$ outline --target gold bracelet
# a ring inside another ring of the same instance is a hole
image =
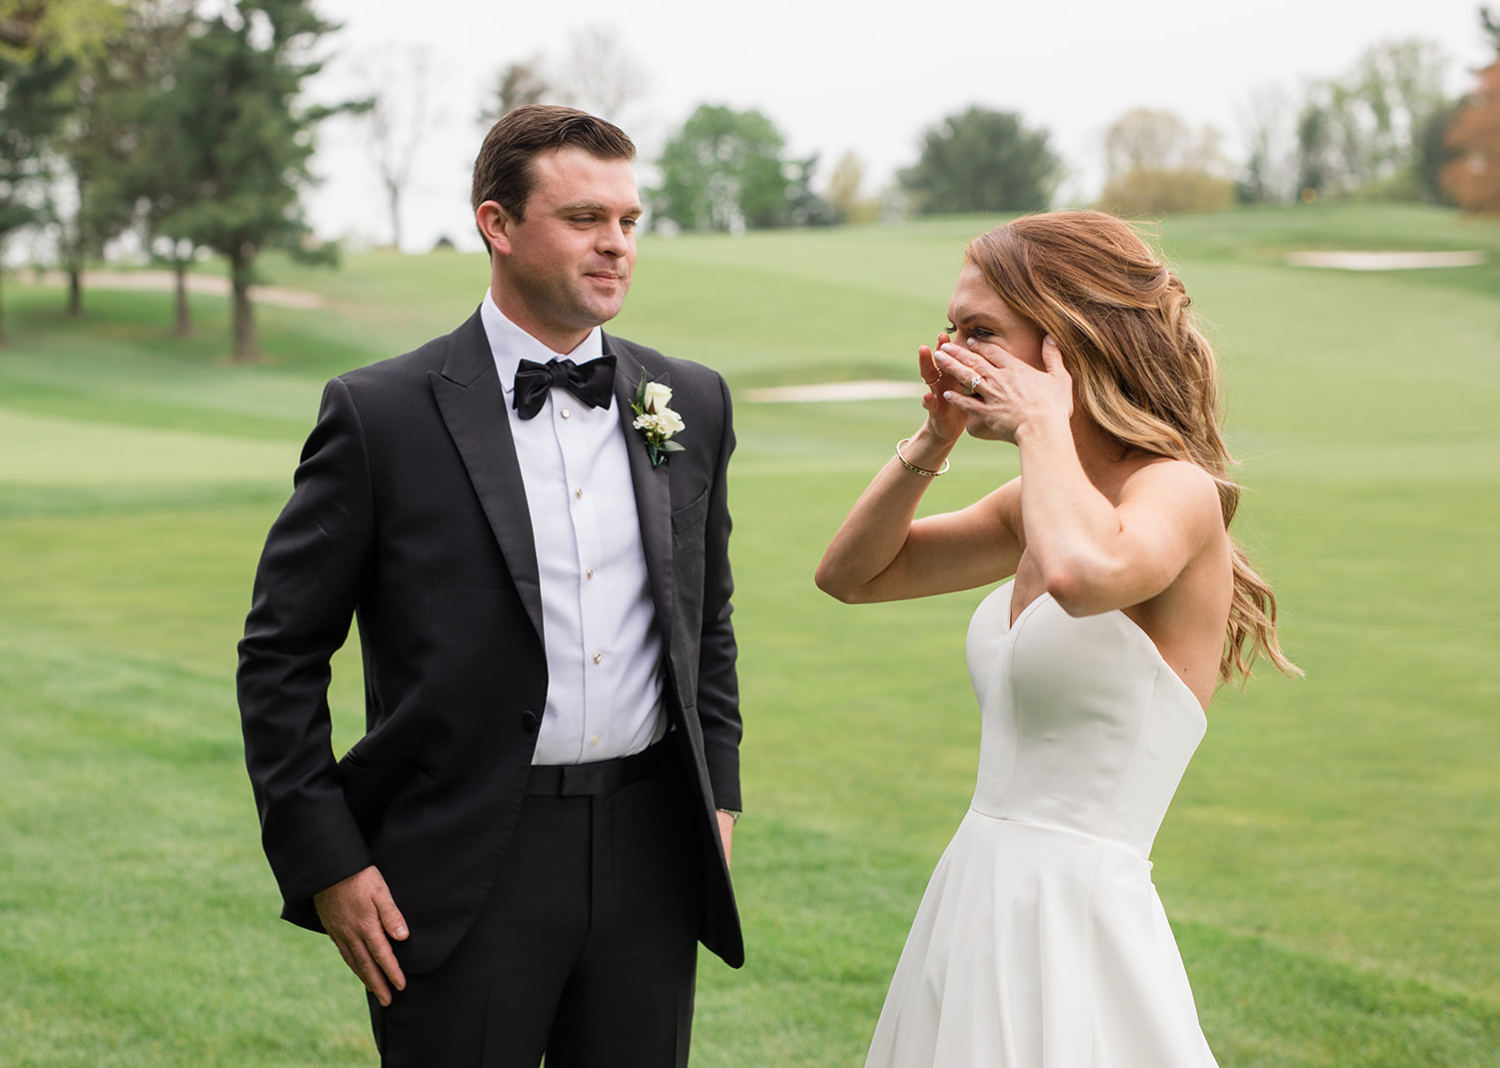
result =
[[[950,461],[945,457],[941,468],[937,470],[929,470],[918,467],[909,462],[901,452],[903,446],[908,445],[912,438],[908,437],[898,442],[896,446],[896,456],[903,466],[913,473],[923,477],[938,477],[948,472],[950,467]]]

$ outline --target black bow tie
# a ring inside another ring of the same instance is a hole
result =
[[[583,403],[591,407],[604,408],[610,404],[615,374],[616,356],[608,355],[578,365],[569,359],[553,359],[544,364],[526,359],[520,359],[515,377],[513,406],[521,419],[528,420],[536,416],[544,406],[550,389],[555,386],[568,390]]]

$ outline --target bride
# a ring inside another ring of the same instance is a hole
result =
[[[1222,433],[1218,373],[1210,346],[1195,325],[1183,284],[1125,223],[1097,212],[1065,212],[1019,218],[971,242],[937,346],[918,350],[927,422],[899,446],[845,519],[817,571],[818,586],[845,602],[875,602],[947,593],[1011,579],[983,600],[969,627],[966,659],[983,718],[978,777],[972,804],[928,884],[876,1028],[866,1068],[1169,1068],[1213,1065],[1180,957],[1150,877],[1150,844],[1206,724],[1204,712],[1218,682],[1245,675],[1257,655],[1294,674],[1276,639],[1274,596],[1227,530],[1239,499]],[[914,519],[920,498],[964,432],[1019,447],[1021,475],[958,512]]]

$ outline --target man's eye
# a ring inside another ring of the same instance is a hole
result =
[[[590,224],[595,221],[595,217],[591,215],[583,215],[579,216],[574,216],[572,221],[579,224]]]
[[[621,221],[622,228],[627,230],[634,229],[638,224],[639,220],[635,218],[626,218]]]

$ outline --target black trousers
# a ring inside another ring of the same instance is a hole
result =
[[[534,768],[517,826],[489,897],[454,955],[433,973],[407,976],[407,990],[395,992],[388,1009],[369,997],[376,1046],[386,1068],[537,1068],[545,1053],[547,1068],[686,1068],[688,1057],[701,903],[700,848],[693,807],[695,802],[670,739],[637,756],[575,768]]]

